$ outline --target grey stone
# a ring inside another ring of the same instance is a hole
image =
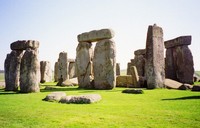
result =
[[[190,45],[191,43],[192,37],[190,36],[181,36],[174,39],[170,40],[164,42],[165,46],[165,48],[168,48],[166,49],[170,48],[183,45]]]
[[[10,75],[9,74],[10,70],[9,72],[10,67],[11,55],[9,54],[7,54],[4,64],[4,70],[5,74],[4,72],[5,80],[5,90],[9,90],[8,91],[13,89],[11,88],[10,88],[9,84],[10,86]]]
[[[145,55],[146,53],[146,49],[139,49],[135,51],[134,50],[134,55]]]
[[[134,53],[135,55],[134,59],[131,60],[132,65],[136,66],[138,73],[139,76],[145,76],[145,54],[146,50],[144,49],[138,49],[140,50],[136,50]]]
[[[177,89],[183,84],[179,82],[171,79],[165,79],[165,80],[164,84],[166,88],[171,89]]]
[[[23,56],[21,61],[20,72],[20,92],[26,93],[33,92],[39,92],[40,90],[39,86],[40,80],[40,63],[38,59],[38,50],[36,49],[34,50],[27,48]]]
[[[49,94],[42,100],[47,101],[53,102],[56,101],[58,101],[56,102],[60,101],[61,98],[67,95],[65,94],[67,93],[61,92],[53,92]]]
[[[192,87],[192,91],[198,91],[199,93],[200,89],[200,85],[195,85]]]
[[[75,62],[69,62],[69,68],[68,72],[69,76],[69,79],[77,77],[76,72],[76,66]]]
[[[40,66],[41,78],[40,82],[42,83],[47,82],[51,82],[52,80],[52,74],[51,65],[49,61],[40,61]]]
[[[39,42],[34,40],[21,40],[11,43],[10,48],[13,50],[26,50],[28,48],[35,49],[39,48]]]
[[[147,88],[150,89],[159,88],[163,88],[164,86],[165,73],[164,68],[165,64],[164,55],[164,47],[163,36],[163,32],[162,28],[155,25],[151,26],[149,26],[147,34],[146,47],[146,55],[145,70],[145,74],[147,81]]]
[[[93,65],[92,61],[93,57],[93,53],[92,44],[87,42],[83,42],[79,43],[76,49],[76,71],[78,79],[79,87],[81,88],[90,89],[95,87],[91,84],[91,83],[93,79]]]
[[[131,69],[130,67],[132,77],[133,87],[137,87],[135,88],[140,87],[139,82],[139,78],[138,74],[137,69],[135,66],[131,66]]]
[[[77,104],[89,104],[100,101],[102,99],[101,96],[102,95],[96,94],[86,94],[88,95],[73,96],[66,96],[62,97],[60,101],[58,102],[64,103],[68,103],[68,104],[72,103]]]
[[[78,35],[78,37],[77,37],[79,42],[94,42],[99,41],[105,39],[110,39],[114,37],[114,31],[110,29],[102,29],[100,30],[95,30],[88,32],[83,33]]]
[[[122,93],[135,94],[143,94],[144,93],[142,89],[125,89],[127,90],[123,90]]]
[[[58,70],[59,70],[58,66],[58,62],[55,62],[54,67],[54,82],[58,82]]]
[[[115,87],[116,83],[116,50],[115,43],[114,41],[109,39],[105,39],[105,40],[98,41],[95,47],[94,54],[93,64],[94,74],[94,83],[95,89],[112,89]]]
[[[116,79],[116,87],[133,87],[133,83],[132,76],[130,75],[125,75],[121,76],[117,76]]]
[[[116,63],[116,74],[117,76],[120,75],[120,63]]]

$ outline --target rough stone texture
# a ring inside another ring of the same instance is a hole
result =
[[[17,91],[19,86],[20,71],[20,67],[21,61],[23,55],[23,51],[19,50],[13,50],[8,56],[8,60],[6,60],[6,64],[5,64],[6,66],[5,67],[10,69],[5,69],[6,71],[6,77],[4,78],[8,79],[6,81],[6,85],[5,90],[8,91]],[[8,70],[8,75],[7,73]]]
[[[41,78],[40,82],[42,83],[47,82],[51,82],[52,80],[52,74],[51,65],[49,61],[40,61],[40,66]]]
[[[194,67],[193,66],[193,57],[191,52],[187,45],[191,44],[191,36],[183,36],[172,40],[168,41],[165,42],[165,47],[167,48],[166,53],[166,78],[168,78],[184,83],[193,84]]]
[[[114,33],[113,30],[109,29],[102,29],[100,30],[95,30],[88,32],[83,33],[78,35],[78,41],[81,42],[94,42],[99,41],[105,39],[110,39],[114,37]]]
[[[121,76],[117,76],[116,79],[116,87],[133,87],[133,85],[132,76],[130,75],[125,75]]]
[[[61,98],[67,95],[65,94],[67,93],[61,92],[53,92],[49,94],[42,100],[53,102],[54,101],[58,101],[56,102],[60,101]]]
[[[131,66],[130,70],[131,72],[132,77],[133,87],[140,87],[139,82],[139,78],[138,74],[137,69],[135,66]]]
[[[135,94],[143,94],[144,93],[142,89],[125,89],[127,90],[123,90],[122,93]]]
[[[82,88],[91,89],[89,88],[94,88],[94,87],[91,83],[91,82],[93,79],[93,65],[92,61],[93,57],[93,53],[92,44],[87,42],[81,42],[83,43],[79,43],[76,49],[76,71],[78,79],[79,87]]]
[[[69,62],[69,70],[68,75],[69,73],[69,79],[77,77],[76,72],[76,66],[75,62]]]
[[[39,92],[40,90],[39,86],[40,80],[40,63],[38,59],[38,51],[37,49],[33,50],[29,48],[25,51],[25,52],[23,56],[21,61],[20,72],[20,92],[26,93],[33,92]]]
[[[138,73],[139,76],[145,76],[145,54],[146,50],[144,49],[138,49],[140,50],[136,50],[134,53],[135,55],[134,60],[131,60],[131,63],[135,66],[136,66]]]
[[[68,104],[72,103],[77,104],[89,104],[100,101],[102,99],[101,96],[102,95],[96,94],[86,94],[88,95],[73,96],[66,96],[62,97],[60,101],[58,102],[64,103],[68,103]]]
[[[174,39],[170,40],[164,42],[165,46],[165,48],[168,48],[166,49],[178,46],[186,45],[190,45],[191,43],[192,37],[190,36],[181,36]]]
[[[75,59],[73,59],[69,58],[68,60],[69,64],[71,62],[75,62]]]
[[[93,64],[94,74],[94,83],[95,89],[111,89],[115,87],[116,83],[116,50],[115,43],[114,41],[109,39],[105,39],[105,40],[98,41],[95,47],[94,53],[94,57],[93,61],[94,65]]]
[[[116,74],[117,76],[120,75],[120,63],[116,63]]]
[[[146,55],[145,70],[145,74],[147,81],[147,88],[150,89],[159,88],[163,88],[163,85],[165,77],[165,73],[164,68],[165,64],[164,55],[164,47],[163,36],[163,32],[162,28],[155,25],[151,26],[149,26],[147,34],[146,47]]]
[[[11,55],[9,54],[7,54],[4,64],[4,70],[5,84],[5,90],[9,90],[7,91],[12,90],[12,87],[11,89],[9,85],[10,85],[9,71],[10,67]]]
[[[164,84],[166,88],[171,89],[177,89],[183,84],[181,83],[171,79],[165,79],[165,80]]]
[[[34,40],[21,40],[11,43],[10,48],[13,50],[26,50],[28,48],[35,49],[39,48],[39,42]]]
[[[68,79],[68,63],[67,59],[68,61],[67,54],[66,52],[62,52],[59,54],[58,65],[58,81],[57,86],[61,86],[64,81]]]
[[[58,62],[55,62],[54,67],[54,82],[58,82],[58,69],[59,71],[58,66]]]
[[[131,66],[134,66],[133,63],[129,62],[127,64],[127,75],[131,75],[131,71],[130,70]]]
[[[200,85],[195,85],[192,87],[192,91],[200,91]]]

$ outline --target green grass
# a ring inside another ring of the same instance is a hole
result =
[[[4,78],[4,73],[0,73],[0,81],[5,81]]]
[[[200,71],[195,71],[195,73],[197,73],[200,77]]]
[[[144,94],[139,94],[135,95],[131,94],[124,94],[120,92],[126,88],[116,88],[112,90],[81,90],[76,87],[56,87],[56,89],[49,91],[41,89],[40,93],[23,94],[19,94],[11,92],[5,92],[0,89],[0,124],[1,128],[66,128],[111,128],[131,128],[135,127],[142,128],[142,127],[149,128],[195,128],[200,127],[200,93],[198,92],[185,91],[161,89],[149,90],[144,90]],[[53,91],[64,91],[68,95],[79,95],[91,93],[96,93],[102,95],[102,101],[97,103],[84,105],[78,104],[64,104],[52,102],[46,102],[41,100],[47,95]],[[42,88],[47,85],[53,86],[53,83],[47,83],[42,85]]]

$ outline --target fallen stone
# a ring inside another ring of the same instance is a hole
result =
[[[51,101],[49,102],[58,101],[56,102],[60,101],[60,99],[65,96],[66,96],[66,93],[62,92],[53,92],[49,94],[42,100],[47,101]]]
[[[101,96],[102,95],[96,94],[86,94],[88,95],[73,96],[66,96],[62,97],[60,101],[58,102],[65,103],[71,104],[69,103],[78,104],[89,104],[100,101],[102,99]]]
[[[188,90],[189,88],[189,87],[183,84],[177,89],[180,90]]]
[[[200,91],[200,85],[194,85],[192,89],[192,91]]]
[[[142,89],[125,89],[127,90],[123,90],[122,93],[136,94],[143,94],[144,93]]]
[[[183,84],[174,80],[169,79],[165,79],[165,80],[164,84],[166,88],[171,89],[177,89]]]

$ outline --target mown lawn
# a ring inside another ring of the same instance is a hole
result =
[[[149,128],[196,128],[200,127],[200,93],[198,92],[185,91],[161,89],[149,90],[144,90],[144,94],[124,94],[120,92],[126,88],[116,88],[112,90],[81,90],[76,87],[56,87],[56,89],[48,91],[43,89],[41,89],[41,93],[21,94],[10,92],[4,92],[1,88],[0,93],[0,124],[1,128],[95,128],[131,128],[135,127],[142,128],[142,127]],[[73,95],[92,94],[96,93],[102,95],[102,101],[97,103],[84,105],[82,104],[64,104],[52,102],[46,102],[42,100],[45,96],[54,91],[62,91],[67,93],[67,95]],[[42,86],[42,88],[46,85],[53,85],[53,83],[47,83]]]

